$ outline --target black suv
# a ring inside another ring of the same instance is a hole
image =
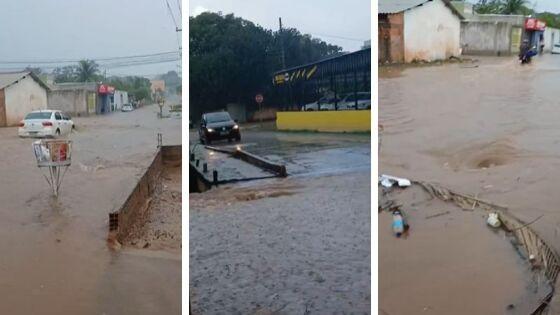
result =
[[[203,113],[199,131],[200,143],[210,144],[213,140],[228,139],[229,142],[233,139],[240,142],[241,138],[238,124],[231,118],[228,112],[223,111],[221,112]]]

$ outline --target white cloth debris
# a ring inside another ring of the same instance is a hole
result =
[[[405,178],[401,178],[384,174],[379,177],[379,181],[381,185],[388,188],[393,186],[395,183],[400,187],[407,187],[411,185],[411,181]]]
[[[501,223],[499,218],[498,213],[490,213],[487,220],[488,225],[493,226],[491,227],[497,228],[499,227]]]

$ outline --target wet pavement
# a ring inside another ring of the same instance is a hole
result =
[[[193,314],[322,314],[343,313],[368,314],[370,309],[370,140],[368,135],[346,135],[303,133],[283,133],[271,131],[242,129],[242,141],[240,145],[246,151],[286,165],[290,175],[286,178],[278,178],[224,185],[202,193],[190,193],[190,285]],[[211,144],[227,148],[230,144],[226,142]],[[196,140],[191,131],[191,142]]]
[[[31,148],[32,139],[18,139],[16,128],[1,128],[0,165],[0,289],[0,314],[29,314],[34,313],[53,314],[178,314],[181,309],[181,255],[172,255],[165,252],[127,251],[112,252],[107,246],[108,213],[118,209],[132,190],[156,152],[156,133],[162,133],[164,145],[181,143],[180,119],[156,119],[157,106],[147,106],[129,113],[114,113],[106,116],[74,119],[78,131],[69,136],[73,141],[73,161],[63,181],[61,195],[57,203],[50,198],[48,186],[36,165]]]
[[[558,207],[557,180],[560,174],[560,105],[557,88],[560,72],[560,57],[553,55],[543,55],[527,66],[520,66],[514,58],[481,58],[477,66],[458,64],[416,68],[381,68],[379,81],[380,105],[379,122],[383,127],[379,170],[383,173],[415,179],[439,182],[458,191],[468,193],[499,204],[507,205],[512,213],[522,220],[529,222],[541,215],[545,216],[531,225],[545,240],[559,251],[560,213]]]
[[[340,173],[351,171],[370,170],[370,138],[369,134],[310,133],[300,132],[280,132],[267,130],[247,129],[241,127],[242,141],[239,143],[230,143],[226,141],[213,142],[212,146],[229,149],[239,148],[262,157],[272,162],[286,165],[288,173],[293,176],[298,175],[304,176]],[[196,132],[190,131],[190,143],[197,144],[198,136]]]

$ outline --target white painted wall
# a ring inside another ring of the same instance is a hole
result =
[[[5,97],[6,111],[7,125],[12,126],[17,125],[24,117],[28,113],[34,110],[47,109],[47,91],[30,76],[26,76],[25,78],[14,84],[5,88]]]
[[[115,110],[121,110],[122,106],[123,105],[128,103],[128,93],[125,91],[115,90],[114,93],[114,100]]]
[[[460,56],[461,52],[460,45],[460,19],[446,6],[442,0],[434,0],[425,3],[418,7],[413,8],[404,12],[404,32],[405,62],[410,62],[414,60],[434,61],[435,60],[447,59],[452,56]]]
[[[560,29],[558,29],[546,27],[544,33],[544,42],[545,46],[544,51],[546,52],[550,52],[553,44],[557,44],[560,43]]]

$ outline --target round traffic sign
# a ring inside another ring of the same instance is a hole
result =
[[[255,97],[255,101],[260,104],[261,103],[263,102],[263,98],[264,99],[262,94],[257,94]]]

